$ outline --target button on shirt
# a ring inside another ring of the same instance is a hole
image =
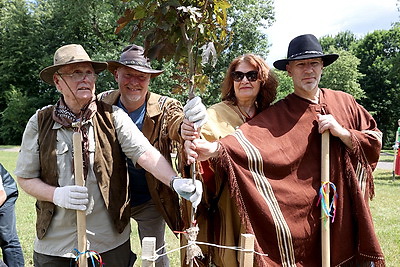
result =
[[[88,189],[89,197],[89,204],[86,212],[88,249],[95,250],[100,253],[110,250],[117,247],[127,241],[130,235],[130,225],[129,223],[121,234],[117,232],[109,216],[102,198],[93,169],[95,148],[94,129],[91,122],[85,126],[89,128],[89,139],[90,165],[86,185]],[[39,253],[56,256],[75,257],[72,253],[74,248],[77,248],[76,211],[62,208],[57,206],[51,223],[45,237],[41,240],[36,238],[34,244],[34,250]],[[118,140],[124,153],[128,157],[135,163],[140,156],[152,146],[146,138],[134,124],[124,111],[113,105],[113,120]],[[25,130],[17,163],[15,174],[20,177],[25,178],[40,178],[40,169],[38,139],[38,131],[37,112],[29,121]],[[70,128],[66,128],[57,123],[54,123],[53,129],[57,129],[57,147],[56,147],[58,171],[59,175],[58,182],[61,186],[71,185],[75,184],[73,166],[73,149],[72,138],[73,130]]]

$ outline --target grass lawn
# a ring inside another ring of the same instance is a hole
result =
[[[27,194],[23,190],[19,190],[19,197],[16,206],[17,228],[19,237],[24,254],[26,267],[33,267],[33,262],[32,258],[33,252],[33,242],[35,238],[35,227],[36,215],[34,205],[35,199]],[[0,161],[7,170],[15,177],[13,173],[15,169],[16,165],[17,152],[0,151]],[[137,267],[141,266],[141,259],[140,261],[141,249],[140,242],[137,231],[137,226],[135,221],[131,219],[132,227],[131,240],[132,250],[138,255],[138,259],[133,267]],[[167,251],[174,249],[179,247],[179,240],[167,227],[166,234]],[[180,255],[179,251],[169,253],[170,265],[173,266],[180,266]],[[8,146],[0,146],[2,148],[11,148]]]
[[[377,169],[374,174],[375,178],[375,198],[370,202],[371,210],[373,215],[376,231],[386,258],[387,267],[393,267],[398,266],[400,259],[400,223],[399,219],[400,209],[400,198],[398,197],[400,188],[400,178],[394,181],[392,179],[392,174],[391,170],[383,170]],[[33,242],[35,235],[35,222],[36,216],[34,208],[35,199],[28,195],[22,190],[20,190],[20,196],[17,202],[16,208],[18,233],[23,249],[27,267],[33,267],[32,257],[33,247]],[[0,162],[13,174],[16,162],[17,152],[0,151]],[[140,266],[140,245],[136,228],[136,225],[132,219],[132,242],[132,249],[138,256],[138,260],[134,266]],[[173,235],[171,231],[167,230],[167,235],[166,239],[168,251],[179,247],[179,240]],[[179,266],[179,251],[169,254],[171,266]],[[393,161],[393,151],[388,150],[382,158],[385,161]]]
[[[399,266],[400,260],[400,222],[399,218],[400,210],[400,200],[399,196],[400,188],[400,177],[397,176],[393,182],[392,174],[392,170],[384,170],[378,169],[374,171],[375,193],[375,197],[370,203],[371,210],[377,234],[383,251],[386,258],[387,267],[392,267]],[[393,150],[384,150],[381,156],[382,161],[393,162],[394,158]]]

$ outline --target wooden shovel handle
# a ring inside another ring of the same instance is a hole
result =
[[[329,217],[325,215],[323,208],[322,201],[321,204],[321,237],[322,259],[322,267],[330,267],[330,232]],[[321,187],[324,183],[329,182],[330,169],[329,158],[330,139],[330,135],[329,131],[325,131],[322,135],[321,154]],[[328,185],[327,190],[325,197],[325,202],[327,207],[329,207],[329,187]]]
[[[83,168],[82,147],[82,140],[81,133],[75,132],[73,135],[73,140],[74,162],[74,166],[75,184],[79,186],[84,186]],[[77,225],[78,247],[78,251],[84,253],[78,258],[79,267],[87,267],[87,262],[85,253],[87,249],[86,228],[86,216],[85,211],[81,211],[77,210]]]

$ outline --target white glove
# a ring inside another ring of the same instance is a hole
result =
[[[400,149],[399,148],[399,146],[400,145],[397,144],[393,145],[393,149],[396,150]]]
[[[183,198],[190,201],[191,202],[194,209],[197,209],[197,207],[201,201],[203,190],[202,184],[200,180],[195,180],[195,184],[194,184],[192,179],[182,178],[174,178],[171,182],[171,186],[174,191]]]
[[[63,208],[69,209],[80,210],[84,211],[87,208],[86,205],[89,202],[88,197],[88,191],[86,187],[82,186],[66,186],[62,187],[57,187],[54,192],[53,199],[54,204]]]
[[[207,115],[206,108],[202,102],[201,103],[201,99],[198,95],[188,101],[186,105],[184,106],[183,110],[186,118],[191,122],[195,124],[195,129],[197,129],[206,123],[207,119]]]

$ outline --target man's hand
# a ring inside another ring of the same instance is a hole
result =
[[[62,187],[57,187],[54,192],[53,199],[53,203],[58,206],[64,208],[69,209],[80,210],[84,211],[87,207],[86,206],[89,202],[88,197],[87,188],[83,186],[66,186]]]
[[[329,130],[332,135],[337,137],[341,139],[342,141],[347,147],[352,148],[351,137],[351,135],[349,131],[345,128],[340,125],[332,115],[328,114],[329,115],[324,115],[318,114],[317,116],[319,128],[319,132],[322,133],[327,130]]]
[[[206,123],[207,119],[207,115],[206,108],[202,102],[200,97],[196,96],[188,101],[188,103],[184,106],[183,110],[186,118],[191,122],[195,124],[194,125],[195,130],[199,128]]]
[[[217,157],[219,154],[219,144],[217,141],[213,142],[210,142],[206,140],[202,139],[196,139],[192,141],[185,141],[184,144],[184,149],[186,154],[187,160],[187,164],[190,164],[195,162],[195,160],[203,161],[207,160],[212,157]]]
[[[187,140],[191,141],[197,138],[199,138],[199,131],[195,129],[194,123],[190,122],[189,120],[185,118],[182,123],[181,126],[181,137],[185,140]]]
[[[201,201],[203,189],[201,181],[197,180],[196,179],[194,184],[192,179],[175,177],[172,181],[171,179],[171,188],[179,195],[183,198],[190,201],[191,202],[194,209],[197,209],[197,207]]]

